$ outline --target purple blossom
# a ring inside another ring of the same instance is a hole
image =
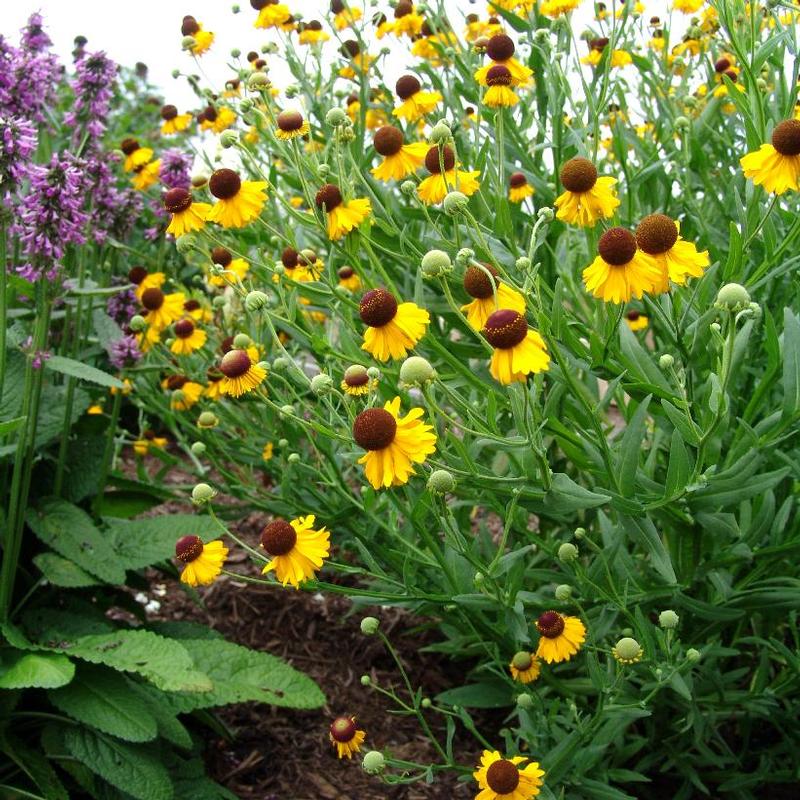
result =
[[[79,127],[92,139],[98,139],[104,132],[118,70],[118,66],[106,56],[105,52],[97,52],[85,55],[76,62],[76,69],[72,84],[75,99],[72,108],[65,116],[65,125],[76,129],[75,134],[79,136]]]
[[[38,34],[26,28],[23,32],[23,47],[16,48],[0,36],[0,114],[7,117],[14,116],[26,118],[38,122],[44,122],[46,118],[45,109],[55,104],[56,86],[60,78],[62,70],[56,56],[47,50],[49,40],[42,32]]]
[[[19,117],[4,118],[0,115],[0,190],[12,189],[24,178],[30,158],[36,149],[37,143],[37,131],[35,126],[27,120]]]
[[[143,356],[137,343],[135,336],[131,335],[126,335],[112,343],[109,348],[109,359],[112,365],[119,369],[122,369],[135,363]]]
[[[191,185],[190,171],[192,164],[192,158],[176,148],[166,150],[162,153],[159,171],[159,177],[161,181],[168,189],[177,188],[189,189]]]
[[[132,317],[139,312],[139,304],[133,289],[124,289],[108,298],[106,310],[109,316],[115,320],[118,324],[123,326],[127,324]],[[128,282],[116,277],[112,283],[119,285]]]
[[[31,53],[38,53],[47,49],[52,45],[52,42],[47,34],[43,31],[43,17],[38,13],[32,13],[29,17],[27,24],[21,31],[21,47]]]
[[[87,158],[85,171],[87,192],[91,196],[93,237],[97,243],[103,243],[110,236],[118,240],[125,240],[142,211],[142,200],[138,193],[129,187],[118,188],[115,175],[110,165],[113,161],[106,152],[92,151]]]
[[[28,280],[37,280],[44,275],[49,281],[54,279],[67,246],[71,244],[84,244],[88,216],[83,209],[85,193],[84,164],[69,153],[53,155],[49,165],[31,165],[26,173],[29,181],[28,193],[20,199],[16,212],[14,231],[19,237],[26,262],[17,270]]]

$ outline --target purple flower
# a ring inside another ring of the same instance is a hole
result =
[[[139,304],[133,290],[129,289],[125,289],[116,294],[112,295],[108,300],[106,309],[109,316],[122,326],[126,325],[133,316],[139,312]],[[119,278],[115,278],[112,283],[119,285],[128,282]]]
[[[135,336],[131,335],[126,335],[112,343],[109,347],[109,359],[112,365],[119,369],[122,369],[135,363],[143,356],[138,346]]]
[[[38,53],[49,48],[53,44],[48,36],[43,30],[43,17],[38,13],[32,13],[29,17],[27,24],[21,31],[21,44],[22,48],[32,53]]]
[[[0,115],[0,188],[5,189],[13,189],[25,176],[28,163],[37,146],[37,131],[35,126],[29,121],[19,117],[4,118]]]
[[[75,98],[72,108],[65,116],[65,124],[75,129],[76,137],[80,136],[81,128],[90,139],[84,146],[90,148],[93,143],[91,139],[98,139],[104,132],[118,70],[117,65],[107,57],[103,51],[85,55],[76,62],[76,70],[72,85]]]
[[[191,185],[190,171],[192,164],[192,158],[177,149],[166,149],[161,156],[161,161],[159,171],[159,177],[161,181],[168,189],[177,188],[182,188],[189,189]]]
[[[142,202],[140,195],[129,187],[118,188],[115,176],[109,164],[112,160],[107,153],[92,151],[87,158],[85,171],[87,191],[91,197],[93,211],[91,219],[94,240],[98,243],[104,243],[109,236],[121,241],[127,237],[141,212]]]
[[[15,116],[39,122],[46,122],[45,108],[52,106],[55,102],[56,86],[63,71],[55,55],[47,50],[49,40],[40,30],[39,35],[32,31],[27,35],[28,28],[23,33],[23,46],[17,49],[0,36],[0,114],[7,117]]]

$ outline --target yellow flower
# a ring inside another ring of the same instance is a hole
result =
[[[601,236],[598,245],[598,255],[590,266],[583,271],[583,280],[586,288],[593,296],[606,302],[620,303],[627,302],[633,297],[640,298],[644,292],[654,292],[662,282],[662,275],[653,259],[649,258],[638,249],[636,237],[629,231],[619,226],[608,230]]]
[[[528,182],[525,175],[521,172],[515,172],[510,175],[509,180],[509,189],[508,198],[511,203],[522,203],[528,197],[532,196],[535,192],[534,188]]]
[[[167,390],[172,392],[170,399],[170,408],[177,411],[183,411],[191,409],[199,400],[203,393],[203,385],[189,380],[184,376],[180,375],[171,375],[162,382],[162,387]]]
[[[482,330],[482,334],[494,349],[490,365],[490,372],[493,378],[505,385],[515,382],[524,382],[528,374],[548,371],[550,359],[545,342],[538,332],[529,329],[524,316],[513,309],[500,309],[489,316]]]
[[[546,0],[542,4],[540,9],[542,14],[551,18],[556,18],[566,14],[575,9],[579,4],[581,0]]]
[[[185,566],[181,572],[180,581],[194,587],[211,584],[221,573],[228,551],[221,541],[217,540],[204,544],[200,537],[188,535],[180,538],[176,543],[175,550],[176,556]]]
[[[300,33],[298,39],[299,44],[305,45],[322,43],[329,40],[330,36],[327,32],[323,31],[321,23],[315,19],[307,23],[301,23]]]
[[[474,73],[475,80],[480,84],[486,86],[488,76],[492,68],[496,66],[503,66],[509,71],[511,78],[510,86],[519,87],[525,87],[530,85],[533,72],[514,58],[515,48],[514,41],[507,35],[502,33],[491,37],[485,51],[493,63],[483,66]]]
[[[145,165],[135,168],[131,182],[134,188],[138,191],[144,191],[154,184],[158,179],[160,164],[160,160],[155,160]]]
[[[132,284],[136,285],[134,292],[139,301],[143,293],[149,288],[160,288],[163,284],[165,280],[165,274],[162,272],[148,273],[145,267],[141,266],[135,266],[128,272],[128,278]]]
[[[371,204],[368,198],[357,198],[345,203],[338,187],[333,184],[325,184],[316,194],[315,202],[318,208],[325,211],[327,215],[327,230],[329,239],[333,241],[338,240],[357,227],[368,217],[371,211]]]
[[[359,306],[359,313],[362,320],[368,327],[365,331],[362,348],[381,361],[404,358],[409,350],[415,346],[424,335],[430,320],[429,313],[412,302],[398,304],[396,298],[389,292],[381,287],[366,292],[361,299]]]
[[[136,139],[130,138],[126,138],[121,143],[120,148],[125,156],[124,167],[125,171],[131,172],[147,164],[152,158],[154,151],[150,148],[141,147]]]
[[[161,116],[163,121],[160,132],[164,135],[173,135],[181,132],[187,129],[191,123],[192,119],[192,115],[188,113],[182,114],[178,113],[176,106],[172,105],[164,105],[161,109]]]
[[[489,88],[484,96],[484,104],[490,108],[510,107],[518,103],[519,99],[511,87],[512,81],[512,76],[508,67],[502,64],[495,64],[488,69],[486,76],[486,83]]]
[[[521,769],[519,766],[529,760],[523,757],[503,758],[498,751],[483,750],[480,767],[472,774],[481,790],[474,800],[531,800],[539,795],[545,773],[536,762],[531,762]]]
[[[334,720],[330,727],[329,734],[330,741],[335,748],[339,759],[346,758],[351,759],[353,754],[359,752],[367,734],[362,730],[358,730],[356,724],[356,717],[342,716]]]
[[[292,16],[288,7],[284,4],[277,2],[277,0],[267,0],[262,6],[254,23],[254,27],[263,29],[276,28],[283,26]]]
[[[222,389],[224,376],[215,366],[208,369],[206,374],[208,383],[203,393],[211,400],[217,400],[225,395]]]
[[[800,120],[790,119],[777,124],[773,132],[770,144],[763,144],[758,151],[752,152],[742,157],[740,162],[744,170],[744,175],[758,185],[762,185],[766,191],[780,195],[789,190],[797,191],[799,187],[798,182],[800,175]]]
[[[171,234],[177,238],[190,232],[200,230],[204,227],[206,219],[212,207],[209,203],[194,202],[189,191],[179,187],[171,189],[165,193],[163,200],[165,210],[172,215],[170,223],[166,230],[167,233]]]
[[[234,112],[227,107],[222,107],[217,109],[210,105],[199,116],[201,130],[210,130],[216,133],[221,133],[232,125],[236,120],[236,116]]]
[[[89,415],[101,415],[104,413],[103,404],[93,404],[85,411]]]
[[[209,284],[216,287],[224,287],[232,283],[238,283],[242,282],[249,272],[249,265],[247,261],[241,258],[234,259],[232,253],[224,247],[219,246],[214,248],[211,253],[211,259],[213,263],[223,270],[223,274],[210,274],[208,277]]]
[[[266,370],[253,361],[246,350],[238,349],[232,349],[225,354],[218,366],[224,377],[220,388],[223,393],[237,398],[246,393],[258,387],[266,377]]]
[[[259,217],[266,200],[265,189],[268,183],[260,181],[242,181],[236,171],[226,168],[214,171],[209,180],[209,190],[218,201],[207,214],[206,220],[217,222],[227,228],[240,228]]]
[[[315,516],[310,515],[288,522],[282,519],[275,519],[261,530],[260,545],[272,558],[263,569],[261,573],[275,572],[276,578],[285,586],[288,582],[296,588],[306,580],[313,579],[330,553],[329,532],[323,527],[318,530],[314,530]]]
[[[413,40],[422,32],[425,21],[425,18],[414,10],[413,4],[408,0],[400,0],[395,7],[394,14],[395,20],[391,29],[395,36],[399,38],[406,36]]]
[[[373,141],[373,145],[377,153],[383,157],[382,162],[376,167],[369,170],[376,179],[386,182],[393,180],[400,180],[415,173],[424,163],[429,147],[423,142],[404,144],[403,134],[399,129],[390,125],[379,128],[375,135]]]
[[[536,624],[537,629],[541,636],[537,649],[537,656],[550,664],[570,660],[580,649],[586,635],[586,630],[582,621],[576,617],[562,615],[555,611],[547,611],[538,618]]]
[[[649,321],[648,317],[635,310],[633,310],[626,313],[625,318],[626,323],[632,332],[636,332],[644,330],[648,327]]]
[[[339,269],[337,274],[339,279],[338,285],[354,293],[361,288],[361,279],[351,266],[344,266]]]
[[[474,300],[460,308],[466,313],[468,322],[476,330],[482,330],[490,316],[499,309],[510,309],[523,315],[525,309],[525,300],[520,293],[498,280],[498,273],[490,264],[484,263],[482,268],[473,264],[469,266],[465,272],[463,284],[465,290]],[[491,280],[487,272],[494,276]]]
[[[145,431],[142,438],[138,439],[133,442],[133,448],[136,455],[143,457],[147,455],[152,447],[163,449],[167,445],[168,441],[165,437],[158,437],[151,431]]]
[[[688,277],[700,277],[711,262],[707,251],[698,252],[694,244],[683,240],[680,236],[677,222],[662,214],[653,214],[643,218],[636,230],[636,241],[645,258],[652,261],[660,273],[660,281],[655,284],[654,291],[659,294],[668,291],[670,281],[679,285],[685,285]]]
[[[535,681],[539,677],[541,669],[540,661],[535,654],[524,651],[519,651],[513,658],[509,666],[510,671],[513,679],[525,684]]]
[[[394,115],[411,123],[418,121],[437,108],[443,97],[440,92],[425,92],[421,90],[421,84],[415,76],[409,75],[404,75],[396,82],[396,94],[403,102],[392,111]]]
[[[353,26],[356,22],[362,18],[362,11],[358,8],[351,8],[345,4],[342,0],[332,0],[331,5],[331,9],[334,14],[334,25],[337,30],[341,31],[348,27]]]
[[[370,379],[366,368],[361,365],[352,365],[346,369],[343,379],[340,384],[341,389],[347,394],[351,396],[363,396],[368,394],[376,389],[378,385],[378,379]]]
[[[274,446],[272,442],[267,442],[264,446],[262,450],[262,460],[266,462],[272,459],[274,451]]]
[[[180,292],[166,294],[159,288],[154,286],[145,290],[139,298],[145,312],[144,317],[149,326],[159,332],[163,330],[182,316],[185,295]]]
[[[174,324],[174,328],[175,338],[169,350],[178,355],[188,355],[201,348],[205,345],[207,338],[206,332],[196,327],[191,319],[187,318],[183,318]]]
[[[194,320],[201,322],[209,322],[213,319],[213,315],[211,311],[207,306],[203,305],[196,298],[191,298],[186,300],[183,307],[185,313]]]
[[[307,135],[310,130],[310,125],[297,110],[285,110],[278,114],[277,119],[277,128],[275,132],[276,137],[282,140],[287,141],[297,137],[301,137]]]
[[[609,39],[601,38],[593,40],[589,43],[591,48],[589,54],[585,57],[581,59],[581,63],[596,67],[600,64]],[[632,57],[627,51],[614,49],[611,53],[610,58],[610,67],[614,68],[627,66],[632,63]]]
[[[429,205],[441,202],[450,191],[456,190],[469,197],[479,190],[480,184],[477,178],[481,174],[477,171],[464,171],[456,168],[455,155],[450,147],[446,146],[440,151],[438,145],[429,149],[425,157],[425,165],[431,175],[423,180],[417,187],[417,194],[421,201]]]
[[[705,0],[674,0],[673,7],[676,10],[688,15],[696,13],[701,7],[704,4]]]
[[[181,32],[184,37],[190,36],[194,39],[194,43],[190,50],[193,55],[198,56],[208,51],[213,43],[215,37],[213,32],[203,30],[202,24],[198,23],[193,16],[188,15],[183,17]]]
[[[560,173],[560,180],[565,190],[555,201],[557,219],[584,227],[593,226],[598,220],[611,218],[620,203],[613,190],[616,179],[609,177],[598,177],[597,169],[588,159],[577,157],[566,162],[562,167]]]
[[[368,451],[358,462],[365,465],[366,477],[374,489],[405,484],[414,473],[414,463],[420,464],[435,451],[437,437],[432,427],[421,421],[424,413],[421,408],[412,408],[405,417],[400,418],[400,397],[395,397],[392,401],[386,402],[383,408],[369,408],[359,414],[354,421],[353,436],[358,446]]]

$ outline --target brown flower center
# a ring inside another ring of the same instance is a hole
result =
[[[394,440],[397,429],[397,422],[391,413],[381,408],[371,408],[363,411],[356,417],[353,427],[353,435],[356,442],[361,448],[370,451],[382,450],[390,445]]]
[[[510,70],[505,66],[501,64],[497,64],[489,69],[486,76],[486,81],[488,86],[509,86],[512,82],[512,76]]]
[[[609,39],[605,37],[600,37],[590,40],[588,43],[591,50],[602,52],[609,43]]]
[[[223,354],[227,353],[233,349],[233,342],[234,336],[226,336],[220,343],[220,350]]]
[[[547,638],[557,638],[563,631],[565,626],[564,619],[557,611],[546,611],[537,619],[536,626],[541,635]]]
[[[281,112],[277,118],[277,124],[281,131],[290,132],[299,130],[303,125],[304,120],[302,114],[295,110],[287,110]]]
[[[482,333],[492,347],[499,349],[510,349],[522,342],[528,333],[527,323],[524,317],[512,309],[501,309],[491,314],[486,323]]]
[[[390,156],[399,152],[403,145],[403,134],[399,129],[390,125],[381,127],[375,134],[373,142],[376,152],[383,156]]]
[[[613,266],[621,266],[631,262],[637,250],[637,240],[633,233],[622,227],[614,227],[603,233],[598,242],[598,251],[603,260]]]
[[[732,66],[730,61],[727,57],[723,57],[715,61],[714,68],[717,73],[723,73],[727,71]]]
[[[431,174],[438,174],[442,171],[441,168],[442,160],[444,164],[444,171],[448,172],[455,167],[455,156],[454,152],[449,146],[445,146],[442,151],[442,158],[440,162],[440,147],[436,146],[429,149],[425,158],[425,166]]]
[[[331,0],[330,7],[332,13],[338,14],[345,10],[345,5],[343,0]]]
[[[174,328],[175,335],[179,338],[185,339],[191,336],[195,329],[193,321],[187,318],[183,318],[175,323]]]
[[[192,197],[188,190],[178,187],[166,192],[163,198],[163,204],[166,211],[173,214],[184,212],[192,205]]]
[[[146,278],[148,274],[146,268],[142,266],[133,266],[128,273],[128,278],[131,283],[138,285]]]
[[[207,380],[210,382],[217,382],[224,377],[222,373],[215,367],[210,367],[206,373]]]
[[[200,537],[191,535],[181,537],[176,543],[175,548],[176,557],[183,563],[189,563],[199,558],[203,551],[203,543]]]
[[[183,36],[194,36],[200,29],[199,25],[193,16],[188,15],[183,17],[181,28],[181,32]]]
[[[324,208],[328,214],[341,204],[343,200],[340,189],[335,184],[326,184],[316,193],[315,202],[318,208]]]
[[[234,379],[242,376],[247,373],[250,368],[252,363],[246,351],[241,349],[232,349],[225,354],[222,359],[219,366],[221,372],[229,379]]]
[[[793,156],[800,155],[800,120],[794,119],[790,119],[779,123],[775,128],[772,135],[772,144],[776,151],[782,155],[787,156]]]
[[[346,385],[352,388],[363,386],[367,384],[369,380],[369,376],[366,370],[362,367],[356,367],[355,369],[351,367],[345,372],[344,379]]]
[[[465,272],[463,283],[464,288],[471,297],[478,299],[487,299],[493,296],[494,292],[494,288],[493,283],[484,270],[477,266],[471,265]],[[498,274],[497,270],[489,264],[482,264],[489,273],[496,278]]]
[[[304,30],[317,31],[322,31],[322,25],[320,21],[316,20],[312,20],[304,26]]]
[[[273,556],[281,556],[290,552],[296,544],[297,538],[297,534],[293,526],[283,519],[276,519],[264,527],[261,533],[260,542],[265,551]]]
[[[211,259],[213,263],[225,268],[232,262],[232,253],[226,248],[219,246],[212,249],[211,254]]]
[[[409,0],[398,0],[394,13],[394,17],[398,19],[413,13],[413,3]]]
[[[393,295],[385,289],[377,288],[367,292],[362,296],[359,306],[359,313],[362,321],[371,327],[381,327],[389,323],[396,315],[398,307],[397,301]]]
[[[355,737],[357,730],[355,722],[351,717],[342,716],[334,720],[330,727],[330,735],[335,742],[344,743],[350,742]]]
[[[515,54],[515,46],[513,41],[507,34],[496,34],[490,38],[487,47],[487,54],[492,60],[501,62],[509,59]]]
[[[626,317],[628,321],[633,322],[637,322],[641,315],[640,312],[634,310],[627,312]]]
[[[161,111],[161,116],[164,120],[168,121],[176,118],[178,114],[177,106],[169,104],[162,106]]]
[[[519,772],[516,766],[511,760],[501,759],[492,763],[489,767],[486,774],[486,780],[490,789],[498,794],[503,795],[512,793],[517,787],[520,781]]]
[[[420,81],[415,76],[409,75],[404,75],[397,80],[395,90],[397,95],[401,100],[405,100],[420,91],[421,87]]]
[[[169,391],[176,391],[182,388],[188,382],[188,378],[183,375],[169,375],[166,380],[166,386]]]
[[[515,172],[510,175],[509,180],[509,184],[511,188],[519,188],[525,185],[527,182],[526,176],[521,172]]]
[[[215,122],[218,115],[217,110],[213,106],[209,105],[202,113],[202,118],[211,123]]]
[[[132,138],[126,138],[120,143],[120,148],[124,154],[128,156],[138,150],[140,146],[137,140]]]
[[[211,176],[209,182],[209,188],[213,196],[221,200],[225,200],[233,198],[238,193],[241,188],[241,179],[235,171],[227,168],[223,168],[215,171]]]
[[[593,188],[597,180],[598,174],[595,165],[587,159],[582,157],[576,157],[566,162],[562,167],[560,171],[560,180],[564,188],[568,191],[575,193],[580,193],[588,191]]]
[[[186,300],[183,306],[183,309],[188,312],[195,311],[201,308],[199,300],[193,299]]]
[[[360,44],[355,40],[346,40],[340,49],[340,52],[346,57],[355,58],[360,52]]]
[[[163,305],[165,297],[164,293],[158,287],[152,287],[145,290],[142,295],[141,300],[143,307],[150,311],[158,310]]]
[[[286,269],[293,269],[298,265],[299,257],[298,251],[291,247],[286,247],[281,254],[281,262]]]
[[[355,273],[354,269],[350,266],[342,266],[338,271],[338,277],[342,280],[346,280],[352,277]]]
[[[638,225],[635,236],[640,249],[650,255],[659,255],[668,252],[676,242],[678,237],[677,227],[672,219],[666,215],[657,213],[646,216]]]

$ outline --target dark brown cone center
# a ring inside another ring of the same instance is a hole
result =
[[[556,638],[563,632],[565,625],[563,617],[557,611],[547,611],[538,618],[536,625],[538,630],[541,635],[547,638]]]
[[[143,307],[150,311],[158,310],[163,304],[165,296],[163,292],[158,287],[152,287],[145,290],[142,294],[141,300]]]
[[[659,255],[668,252],[676,242],[678,237],[677,227],[671,218],[663,214],[651,214],[642,219],[637,228],[635,236],[640,249],[650,255]]]
[[[503,65],[499,64],[490,68],[487,73],[486,80],[488,86],[509,86],[512,82],[512,76],[510,70]]]
[[[233,169],[223,168],[214,172],[209,181],[209,188],[213,196],[221,200],[225,200],[233,198],[238,193],[241,188],[242,183],[238,174]]]
[[[347,386],[354,388],[366,385],[369,380],[369,376],[366,371],[347,374],[345,374],[344,380]]]
[[[560,180],[564,188],[569,191],[575,193],[580,193],[588,191],[593,188],[597,180],[598,174],[595,165],[587,159],[582,157],[576,157],[566,162],[562,167],[560,171]]]
[[[501,759],[492,763],[487,770],[486,777],[487,783],[490,789],[498,794],[502,795],[509,794],[515,790],[520,783],[519,771],[512,761]]]
[[[135,152],[140,147],[138,141],[132,138],[125,138],[121,143],[120,148],[124,154],[128,156]]]
[[[133,266],[128,273],[128,278],[131,283],[138,285],[147,277],[147,271],[145,267],[141,266]]]
[[[357,729],[355,722],[351,717],[339,717],[330,725],[330,734],[333,739],[340,743],[345,743],[349,742],[355,737]]]
[[[613,266],[622,266],[630,262],[636,254],[637,248],[637,240],[633,233],[622,227],[614,227],[603,233],[598,243],[598,251],[603,260]]]
[[[297,111],[289,110],[287,111],[283,111],[278,115],[277,120],[278,127],[285,132],[291,132],[299,130],[303,125],[303,116]]]
[[[511,188],[519,188],[525,185],[527,182],[526,176],[521,172],[516,172],[511,174],[509,178],[509,184]]]
[[[352,267],[348,266],[342,266],[338,271],[338,277],[342,280],[346,280],[352,277],[355,273]]]
[[[281,262],[286,269],[293,269],[298,265],[299,255],[295,249],[291,247],[286,247],[281,254]]]
[[[425,158],[425,166],[431,174],[438,174],[442,171],[441,166],[443,160],[444,166],[444,171],[448,172],[455,167],[455,156],[454,152],[449,146],[445,146],[442,151],[442,157],[440,161],[440,155],[439,146],[429,148]]]
[[[195,327],[191,319],[184,318],[175,323],[174,328],[175,335],[179,338],[188,338],[193,334]]]
[[[390,156],[398,153],[401,149],[404,141],[402,132],[394,126],[388,125],[380,128],[375,134],[373,142],[376,152],[383,156]]]
[[[181,375],[169,375],[166,381],[166,386],[169,391],[176,391],[180,389],[188,382],[188,377]]]
[[[200,309],[200,302],[195,299],[190,299],[184,302],[183,309],[188,312],[194,311]]]
[[[484,270],[477,266],[473,265],[468,267],[465,273],[463,283],[465,289],[470,296],[477,299],[487,299],[493,296],[494,292],[494,288],[493,283]],[[485,269],[496,278],[498,275],[497,271],[490,265],[484,264]]]
[[[381,450],[389,446],[394,440],[397,428],[397,422],[390,412],[380,408],[370,408],[362,412],[356,417],[353,427],[353,435],[357,444],[365,450],[374,451]]]
[[[290,552],[296,544],[297,536],[295,529],[286,521],[282,519],[276,519],[263,528],[260,539],[261,545],[267,553],[273,556],[281,556]]]
[[[369,291],[364,294],[359,304],[359,313],[362,321],[372,327],[381,327],[387,324],[396,316],[398,307],[397,301],[391,293],[381,287]]]
[[[177,107],[173,105],[164,105],[161,109],[161,116],[164,120],[168,121],[176,118],[178,114]]]
[[[415,76],[409,75],[401,76],[396,83],[396,94],[401,100],[405,100],[420,91],[421,85],[419,81]]]
[[[482,332],[487,341],[496,349],[509,349],[521,343],[526,337],[528,331],[526,319],[516,311],[509,309],[501,309],[490,315]]]
[[[180,213],[187,210],[192,205],[192,199],[191,195],[186,189],[178,187],[171,189],[164,195],[163,202],[165,210],[173,214]]]
[[[341,204],[343,199],[339,188],[333,184],[326,184],[316,193],[315,202],[318,208],[324,208],[328,214]]]
[[[779,123],[775,128],[772,135],[772,144],[776,151],[782,155],[787,156],[793,156],[800,155],[800,120],[790,119]]]
[[[180,538],[176,543],[175,548],[176,557],[183,563],[189,563],[197,559],[203,553],[203,543],[199,536],[188,535]]]
[[[211,255],[211,259],[213,263],[222,267],[226,267],[232,262],[232,255],[230,251],[223,247],[219,246],[212,249]]]
[[[515,46],[513,41],[507,34],[496,34],[490,38],[487,47],[487,55],[494,61],[505,61],[511,58],[515,52]]]
[[[225,354],[222,359],[219,366],[220,370],[227,378],[232,379],[240,377],[247,373],[251,366],[251,361],[246,351],[239,349],[232,349]]]
[[[183,36],[194,36],[200,29],[199,25],[194,17],[190,16],[184,16],[181,27],[181,32]]]

